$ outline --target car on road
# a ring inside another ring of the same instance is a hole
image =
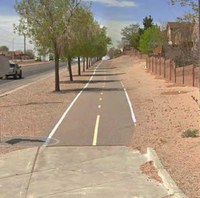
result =
[[[16,79],[19,77],[20,78],[22,78],[22,70],[20,66],[15,62],[10,60],[6,57],[2,55],[0,55],[0,78],[6,79],[11,76]]]
[[[103,57],[102,60],[110,60],[110,57],[106,55],[106,56]]]
[[[21,80],[22,76],[22,71],[21,66],[20,66],[16,63],[12,61],[9,61],[9,69],[7,73],[6,72],[5,77],[6,79],[11,76],[15,78],[15,79],[20,78]]]

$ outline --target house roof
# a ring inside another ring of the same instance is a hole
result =
[[[194,24],[195,23],[187,22],[168,22],[167,25],[167,27],[169,27],[174,30],[185,30],[187,28],[191,28],[189,29],[193,28]]]
[[[15,51],[15,55],[20,55],[24,54],[23,51],[17,50]]]

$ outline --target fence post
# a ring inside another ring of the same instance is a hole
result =
[[[148,57],[146,59],[146,69],[149,69],[149,65],[147,64],[149,64]]]
[[[193,80],[192,85],[194,88],[195,84],[195,66],[193,64],[193,76],[192,74]]]
[[[174,61],[173,60],[174,72],[174,83],[176,83],[176,65]]]
[[[166,58],[164,58],[164,78],[166,78]]]
[[[152,55],[152,72],[151,70],[152,74],[154,70],[154,63],[153,59],[154,57]]]
[[[161,68],[162,60],[160,56],[160,58],[160,77],[161,75]]]
[[[185,82],[185,66],[181,66],[184,67],[182,69],[182,73],[183,77],[182,80],[182,84],[186,83]]]
[[[171,80],[171,76],[172,78],[171,74],[171,70],[172,70],[171,66],[172,64],[172,60],[170,58],[170,82]]]
[[[155,57],[155,73],[157,76],[157,57]]]
[[[151,61],[150,56],[148,56],[149,58],[149,70],[151,70]]]

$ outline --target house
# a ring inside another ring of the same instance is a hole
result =
[[[16,51],[10,51],[6,54],[6,58],[7,57],[10,59],[22,59],[23,54],[24,55],[23,51],[18,50]]]
[[[186,22],[168,22],[167,27],[167,32],[168,44],[172,46],[180,46],[192,48],[194,42],[193,37],[193,35],[194,23]]]

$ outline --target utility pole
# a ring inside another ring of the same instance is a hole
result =
[[[199,86],[198,84],[199,88],[199,107],[200,105],[200,0],[198,2],[198,15],[199,17],[198,18],[199,22],[198,20],[199,27],[199,31],[198,46],[198,53],[199,55],[198,60],[199,74]]]
[[[15,54],[14,49],[14,37],[12,40],[12,60],[14,60],[14,52]]]
[[[26,52],[26,35],[24,33],[24,55]]]

